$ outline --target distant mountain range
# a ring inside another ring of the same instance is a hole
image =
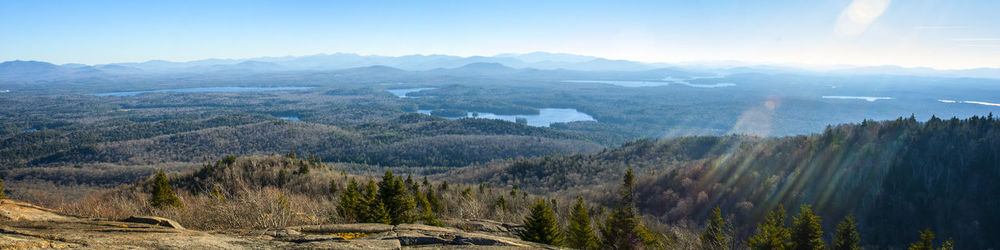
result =
[[[494,56],[477,56],[465,57],[445,55],[411,55],[394,57],[390,56],[364,55],[346,53],[324,54],[306,56],[264,57],[244,59],[211,59],[183,62],[156,60],[137,63],[118,63],[94,65],[74,64],[57,65],[38,61],[9,61],[0,63],[0,81],[36,81],[165,74],[202,73],[230,73],[234,74],[300,71],[329,71],[376,66],[388,67],[405,71],[414,71],[461,76],[488,76],[522,74],[544,75],[571,72],[636,72],[665,69],[676,72],[696,72],[704,74],[761,73],[771,74],[786,73],[818,73],[840,75],[898,75],[987,78],[1000,78],[1000,68],[986,68],[963,70],[938,70],[927,68],[906,68],[895,66],[857,67],[844,67],[827,70],[812,70],[794,67],[765,65],[732,67],[720,66],[677,65],[661,63],[648,63],[624,60],[614,60],[590,56],[556,53],[535,52],[523,54],[502,54]]]

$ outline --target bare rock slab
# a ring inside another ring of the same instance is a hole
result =
[[[157,225],[170,228],[179,229],[186,229],[177,222],[170,219],[160,217],[150,216],[132,216],[124,220],[124,222],[141,223],[146,224]]]

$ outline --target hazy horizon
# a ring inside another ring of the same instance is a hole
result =
[[[109,1],[61,2],[37,1],[0,1],[0,37],[0,61],[31,60],[57,63],[100,64],[156,60],[183,61],[312,55],[337,52],[387,56],[442,54],[466,57],[541,51],[653,63],[744,62],[754,64],[795,65],[827,65],[925,67],[940,69],[1000,68],[1000,20],[991,13],[1000,3],[974,0],[956,1],[825,0],[804,2],[786,1],[759,3],[638,1],[623,4],[588,1],[519,2],[406,2],[378,1],[357,3],[236,1],[230,2],[158,2],[124,3]]]
[[[347,52],[338,52],[297,55],[267,55],[251,57],[227,58],[199,58],[188,60],[172,60],[157,58],[135,61],[118,61],[98,63],[86,63],[70,62],[58,63],[48,61],[18,58],[0,61],[0,62],[17,61],[34,61],[50,63],[57,65],[65,65],[78,64],[90,66],[118,64],[124,64],[141,63],[161,61],[175,63],[184,63],[214,60],[232,61],[236,63],[247,61],[253,61],[257,59],[276,58],[301,58],[315,56],[327,56],[341,54],[354,55],[368,57],[396,57],[419,56],[442,56],[468,58],[479,57],[496,57],[516,55],[525,55],[539,53],[588,57],[596,59],[618,60],[635,62],[653,65],[674,66],[699,66],[724,68],[731,67],[740,67],[765,66],[784,67],[805,70],[816,70],[820,71],[872,67],[898,67],[908,69],[926,69],[946,71],[953,70],[1000,69],[997,67],[955,68],[939,68],[927,66],[907,66],[888,64],[859,65],[855,64],[812,64],[781,62],[744,61],[734,60],[715,60],[693,61],[664,62],[660,61],[640,61],[625,59],[608,58],[590,55],[540,51],[519,53],[501,53],[490,55],[475,55],[465,56],[435,53],[427,54],[409,54],[394,56],[374,54],[366,54]],[[504,65],[509,67],[520,68],[509,65]]]

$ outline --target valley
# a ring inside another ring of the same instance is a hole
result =
[[[44,81],[22,78],[0,79],[0,88],[13,90],[0,96],[0,174],[8,197],[70,215],[121,221],[131,216],[160,216],[197,230],[273,229],[300,226],[372,222],[341,213],[346,190],[375,194],[364,181],[381,179],[389,172],[407,179],[410,201],[433,198],[443,202],[426,214],[421,206],[412,207],[413,223],[459,228],[470,221],[487,220],[508,225],[522,225],[538,198],[547,201],[558,221],[570,221],[572,205],[580,196],[598,232],[619,205],[621,180],[627,171],[634,170],[635,220],[641,221],[645,244],[653,248],[689,248],[704,244],[698,238],[715,207],[732,229],[726,233],[734,247],[747,245],[765,216],[780,207],[794,214],[806,203],[823,223],[824,238],[831,239],[839,221],[853,214],[863,246],[903,246],[916,239],[919,231],[927,227],[965,249],[995,246],[990,227],[967,227],[1000,223],[988,212],[1000,207],[992,201],[973,198],[995,188],[989,182],[1000,168],[998,122],[992,115],[1000,80],[986,79],[873,75],[848,77],[804,72],[721,74],[702,70],[592,71],[517,69],[498,64],[474,63],[452,69],[404,70],[379,65],[334,70],[194,73],[183,71],[101,77],[68,75]],[[185,208],[157,208],[148,203],[150,176],[164,170]],[[260,213],[285,216],[256,221],[241,221],[227,216],[251,218]],[[516,230],[486,235],[517,238]],[[959,215],[940,214],[949,209],[968,211]],[[936,86],[945,82],[953,85],[945,91]],[[205,215],[198,211],[230,211]],[[931,206],[928,200],[947,201]]]

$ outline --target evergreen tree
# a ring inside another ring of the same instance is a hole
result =
[[[531,209],[531,213],[524,219],[524,230],[518,233],[522,240],[558,246],[562,245],[564,241],[559,223],[556,219],[555,213],[544,200],[538,199]]]
[[[585,207],[583,197],[579,196],[577,201],[574,204],[570,216],[570,223],[567,232],[567,245],[572,248],[577,249],[597,249],[599,248],[596,236],[593,228],[591,225],[591,220],[587,208]]]
[[[236,161],[236,157],[233,155],[228,155],[221,161],[227,165],[231,165],[235,163]]]
[[[911,244],[908,249],[911,250],[934,250],[933,245],[933,241],[936,235],[928,228],[924,231],[920,231],[920,241]]]
[[[310,170],[308,164],[305,164],[300,162],[299,164],[300,166],[298,171],[296,171],[296,174],[303,175],[308,174]]]
[[[782,250],[790,248],[790,243],[788,242],[791,236],[790,233],[790,229],[786,227],[786,212],[782,205],[779,205],[777,209],[769,212],[765,219],[764,224],[758,224],[758,232],[747,241],[747,246],[754,250]]]
[[[803,250],[824,249],[825,247],[822,237],[823,235],[820,218],[813,213],[809,205],[802,205],[800,213],[794,218],[793,228],[791,234],[792,249],[797,250]]]
[[[715,207],[712,211],[710,217],[706,222],[706,230],[700,234],[700,240],[704,249],[726,249],[728,246],[729,237],[727,236],[726,223],[722,216],[720,207]]]
[[[340,202],[337,208],[338,214],[343,218],[349,221],[362,222],[365,217],[361,214],[367,209],[364,199],[359,191],[359,186],[355,179],[351,178],[348,186],[340,196]]]
[[[369,223],[376,223],[391,224],[391,220],[388,212],[385,206],[379,196],[378,188],[373,180],[369,180],[366,186],[363,198],[366,210],[360,214],[364,215],[362,222]]]
[[[408,189],[410,192],[415,194],[419,192],[419,184],[415,181],[412,179],[412,175],[408,174],[404,184]]]
[[[502,194],[499,198],[494,201],[494,209],[506,212],[507,210],[507,206],[505,197]]]
[[[609,249],[659,248],[661,244],[648,231],[639,218],[635,207],[634,188],[634,181],[635,177],[631,168],[629,168],[623,178],[623,184],[619,195],[621,199],[600,230],[602,238],[601,243],[601,248]]]
[[[6,193],[5,192],[4,183],[2,178],[0,178],[0,200],[5,199],[7,199]]]
[[[929,228],[920,232],[921,241],[916,242],[911,244],[908,249],[911,250],[934,250],[933,246],[933,242],[935,235]],[[954,250],[954,240],[950,238],[943,242],[939,250]]]
[[[413,199],[407,194],[406,189],[401,179],[394,176],[390,170],[387,170],[382,180],[379,184],[378,198],[385,207],[390,219],[390,224],[395,225],[412,222],[410,212],[415,206]]]
[[[858,250],[862,249],[858,246],[860,243],[860,235],[856,230],[857,224],[853,215],[849,215],[835,227],[835,237],[833,243],[833,250]]]
[[[942,245],[939,249],[940,250],[954,250],[954,243],[953,239],[949,238],[948,238]]]
[[[289,182],[290,178],[287,172],[283,167],[279,172],[278,174],[277,181],[278,186],[283,186],[287,183]]]
[[[422,220],[426,225],[441,226],[444,224],[437,220],[434,215],[429,202],[426,196],[418,192],[415,199],[416,201],[416,205],[419,211],[421,211],[420,218],[418,219]]]
[[[166,176],[162,170],[159,170],[156,175],[154,181],[154,187],[153,185],[151,204],[154,207],[159,208],[167,206],[178,207],[182,207],[184,206],[174,192],[168,181]]]
[[[442,205],[439,198],[438,197],[435,193],[433,188],[432,187],[428,187],[426,197],[428,200],[430,207],[433,211],[438,213],[442,212]]]
[[[286,154],[286,157],[289,158],[293,159],[297,159],[296,149],[295,151],[294,147],[290,152]]]

